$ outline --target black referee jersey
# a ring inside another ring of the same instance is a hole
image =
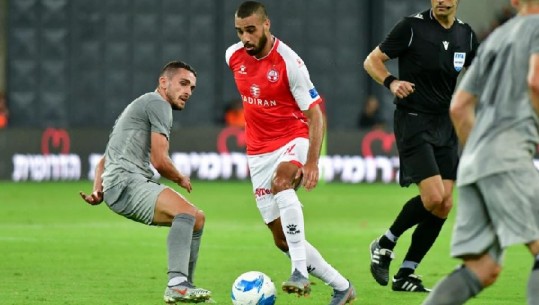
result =
[[[435,19],[430,9],[405,18],[397,23],[379,47],[381,51],[391,58],[398,58],[399,79],[408,81],[415,84],[415,92],[404,99],[395,99],[398,108],[424,113],[439,114],[448,112],[452,95],[456,85],[458,75],[463,68],[469,66],[474,57],[479,44],[476,36],[470,26],[457,19],[450,29],[446,29]]]

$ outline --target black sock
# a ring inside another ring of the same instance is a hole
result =
[[[392,225],[389,230],[397,237],[399,237],[408,229],[424,220],[430,214],[424,207],[419,195],[412,198],[405,204]],[[380,239],[379,243],[381,247],[392,250],[396,244],[384,236]]]
[[[384,235],[382,235],[379,240],[378,243],[382,248],[391,250],[395,247],[396,243],[392,241]]]
[[[410,261],[415,262],[419,264],[430,249],[434,243],[438,236],[445,222],[445,219],[442,219],[434,215],[429,213],[428,217],[417,226],[412,236],[412,240],[408,252],[405,257],[404,261]]]
[[[409,276],[409,275],[414,273],[415,270],[410,268],[400,268],[395,276],[395,278],[400,279]]]

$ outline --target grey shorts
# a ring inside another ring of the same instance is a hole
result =
[[[509,246],[516,244],[526,244],[532,241],[539,240],[539,172],[531,166],[525,169],[518,169],[488,176],[479,180],[475,183],[459,187],[458,204],[457,208],[456,223],[454,227],[451,249],[451,256],[460,257],[466,255],[478,255],[494,249],[502,250]]]
[[[127,176],[129,177],[104,192],[104,200],[112,211],[135,221],[150,225],[152,224],[154,215],[156,202],[159,195],[164,189],[168,187],[139,175]]]

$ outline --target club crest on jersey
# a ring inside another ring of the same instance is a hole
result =
[[[272,82],[273,83],[278,81],[279,79],[279,73],[276,69],[272,68],[268,71],[267,76],[268,81]]]
[[[253,97],[258,98],[260,95],[260,87],[258,85],[254,84],[252,84],[250,88],[250,92]]]
[[[460,72],[464,66],[466,57],[466,53],[462,52],[455,52],[454,55],[454,62],[453,60],[454,67],[457,72]]]

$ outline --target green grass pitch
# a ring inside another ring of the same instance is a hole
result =
[[[167,228],[149,227],[126,219],[115,214],[104,204],[94,207],[87,205],[78,195],[79,191],[91,191],[90,181],[57,183],[0,183],[0,304],[7,305],[31,304],[80,305],[163,304],[162,297],[166,281],[166,257],[165,246]],[[259,270],[269,275],[277,285],[277,305],[315,305],[329,303],[331,289],[315,278],[311,297],[303,298],[284,294],[279,290],[281,282],[289,277],[290,267],[289,259],[274,247],[270,233],[261,220],[248,182],[209,182],[193,181],[193,192],[185,196],[205,211],[207,219],[195,281],[197,285],[212,290],[217,304],[230,304],[230,288],[236,276],[248,270]],[[367,305],[390,304],[421,304],[425,294],[393,293],[390,288],[379,286],[370,276],[368,246],[370,241],[386,230],[405,201],[417,192],[416,187],[401,188],[396,185],[338,184],[322,184],[312,192],[298,191],[304,207],[307,239],[316,246],[328,261],[355,284],[358,295],[357,304]],[[532,260],[524,246],[509,248],[506,257],[506,266],[498,282],[469,303],[495,305],[525,304],[525,288]],[[416,272],[422,275],[427,286],[432,286],[459,263],[449,257],[449,243],[454,214],[454,210],[437,242]],[[392,274],[396,271],[407,249],[411,232],[404,234],[395,250],[397,257],[390,269]]]

